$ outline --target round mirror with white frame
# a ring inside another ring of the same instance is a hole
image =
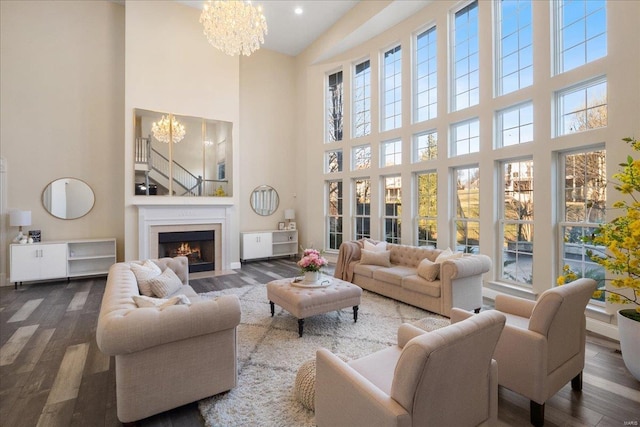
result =
[[[42,194],[42,202],[45,210],[55,217],[68,220],[81,218],[89,213],[93,207],[95,202],[95,196],[93,190],[88,184],[81,180],[76,178],[60,178],[49,183],[45,188]]]
[[[250,204],[255,213],[262,216],[268,216],[273,214],[277,209],[279,205],[279,197],[277,192],[273,187],[266,185],[262,185],[255,188],[251,194],[250,199]]]

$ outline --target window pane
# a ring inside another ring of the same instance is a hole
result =
[[[498,133],[496,136],[497,146],[501,147],[529,142],[533,140],[533,107],[531,102],[515,106],[497,112],[497,117],[496,121],[498,129]]]
[[[382,162],[381,167],[385,167],[389,166],[400,165],[402,162],[402,145],[401,140],[397,139],[399,140],[388,141],[381,144],[381,160]]]
[[[479,82],[477,77],[477,73],[479,66],[477,53],[478,51],[478,20],[477,9],[478,5],[477,0],[455,13],[454,22],[454,36],[453,57],[455,58],[453,74],[455,77],[453,81],[453,110],[456,111],[474,105],[478,104],[478,92]]]
[[[556,72],[561,73],[583,65],[607,55],[607,33],[606,0],[559,0],[555,11],[557,16],[556,41],[559,50],[556,57]]]
[[[370,114],[371,110],[371,93],[370,88],[371,84],[370,61],[368,60],[354,66],[353,91],[353,104],[352,108],[353,112],[353,134],[355,138],[364,136],[370,134],[371,120]]]
[[[417,226],[418,246],[437,246],[437,196],[437,172],[429,172],[427,173],[420,173],[416,175],[417,199]]]
[[[415,78],[416,80],[414,96],[414,122],[418,122],[434,118],[437,110],[437,64],[436,57],[437,49],[436,28],[433,27],[423,32],[416,37],[415,66]]]
[[[343,90],[342,71],[329,75],[327,79],[328,80],[326,97],[326,140],[329,142],[341,141],[343,134]]]
[[[328,198],[326,218],[327,218],[327,248],[337,250],[342,242],[342,222],[343,204],[342,181],[329,181],[327,186],[328,190]]]
[[[414,145],[413,156],[413,162],[419,162],[429,160],[433,160],[437,158],[437,145],[438,135],[436,131],[430,131],[414,135],[413,141]]]
[[[561,204],[562,213],[561,234],[562,258],[558,267],[560,272],[566,265],[570,268],[580,277],[588,277],[598,281],[598,288],[604,287],[604,269],[590,259],[589,253],[603,254],[606,248],[584,243],[584,237],[593,235],[597,228],[598,224],[605,222],[606,188],[606,150],[595,150],[575,153],[566,153],[561,156],[561,176],[565,176],[563,185],[564,199]]]
[[[382,80],[383,84],[382,91],[382,126],[382,131],[398,128],[402,125],[401,96],[401,82],[402,78],[401,67],[401,47],[398,46],[385,52],[383,56],[383,73]]]
[[[564,168],[565,172],[564,191],[565,221],[572,222],[603,223],[605,219],[606,191],[606,156],[603,150],[584,153],[565,155]]]
[[[575,87],[561,91],[556,94],[558,109],[558,135],[562,135],[584,131],[607,126],[608,120],[607,89],[607,83],[606,79],[599,79],[594,81]]]
[[[362,146],[354,147],[352,150],[352,154],[353,164],[352,166],[353,170],[367,169],[371,167],[371,145],[364,145]]]
[[[503,189],[502,200],[503,206],[501,214],[502,232],[502,242],[501,279],[524,285],[531,285],[533,278],[532,260],[533,250],[534,188],[533,161],[528,159],[521,161],[502,162],[502,175]]]
[[[369,179],[359,179],[354,181],[355,191],[355,213],[354,218],[355,226],[354,228],[355,232],[354,239],[371,238],[370,226],[371,204],[371,188]]]
[[[325,152],[326,160],[326,172],[329,173],[341,172],[343,169],[343,155],[342,150],[337,150],[333,151]]]
[[[464,122],[453,124],[451,131],[451,142],[450,151],[452,156],[456,156],[475,152],[479,152],[479,119],[473,119]]]
[[[384,228],[384,240],[390,243],[401,243],[401,207],[402,209],[401,198],[402,188],[401,177],[397,176],[392,177],[384,177],[384,214],[383,218]]]
[[[456,235],[457,249],[467,252],[478,252],[479,245],[479,168],[475,167],[465,168],[455,170],[456,182]]]

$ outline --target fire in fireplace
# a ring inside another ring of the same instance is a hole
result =
[[[206,271],[211,271],[215,269],[214,244],[214,231],[211,230],[207,231],[166,232],[158,233],[158,253],[160,257],[171,257],[184,256],[188,258],[190,273]]]

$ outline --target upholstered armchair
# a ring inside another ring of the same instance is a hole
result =
[[[497,423],[497,366],[491,357],[505,322],[505,316],[492,310],[430,333],[408,324],[403,324],[398,331],[398,345],[387,348],[367,356],[346,363],[326,349],[317,350],[316,369],[315,420],[318,427],[361,426],[404,426],[491,425]]]
[[[495,300],[495,310],[505,314],[507,321],[493,356],[499,367],[499,384],[530,399],[530,420],[533,425],[541,427],[544,423],[544,412],[545,402],[571,380],[573,390],[582,390],[582,374],[585,358],[585,339],[586,331],[585,308],[597,286],[594,280],[583,278],[562,286],[556,287],[543,292],[536,302],[520,298],[504,295],[498,295]],[[454,322],[473,315],[471,313],[459,311],[450,319]]]

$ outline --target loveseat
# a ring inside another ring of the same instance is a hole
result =
[[[161,270],[172,269],[183,284],[172,295],[185,295],[191,304],[173,305],[162,308],[157,307],[139,308],[133,300],[134,296],[140,295],[138,284],[130,263],[116,263],[110,269],[100,311],[96,334],[98,347],[104,354],[115,357],[117,412],[119,420],[124,423],[130,423],[185,404],[229,390],[237,384],[236,330],[241,314],[239,299],[235,296],[221,296],[211,300],[201,297],[188,285],[188,260],[184,257],[152,260]]]
[[[443,250],[396,244],[386,244],[389,262],[362,262],[365,240],[343,242],[340,247],[334,276],[343,280],[349,281],[367,290],[449,317],[452,307],[477,311],[482,307],[482,274],[489,271],[491,267],[491,260],[488,256],[480,254],[457,254],[438,263],[435,262]],[[433,274],[418,274],[424,271],[426,263]],[[375,244],[380,242],[368,241]]]

